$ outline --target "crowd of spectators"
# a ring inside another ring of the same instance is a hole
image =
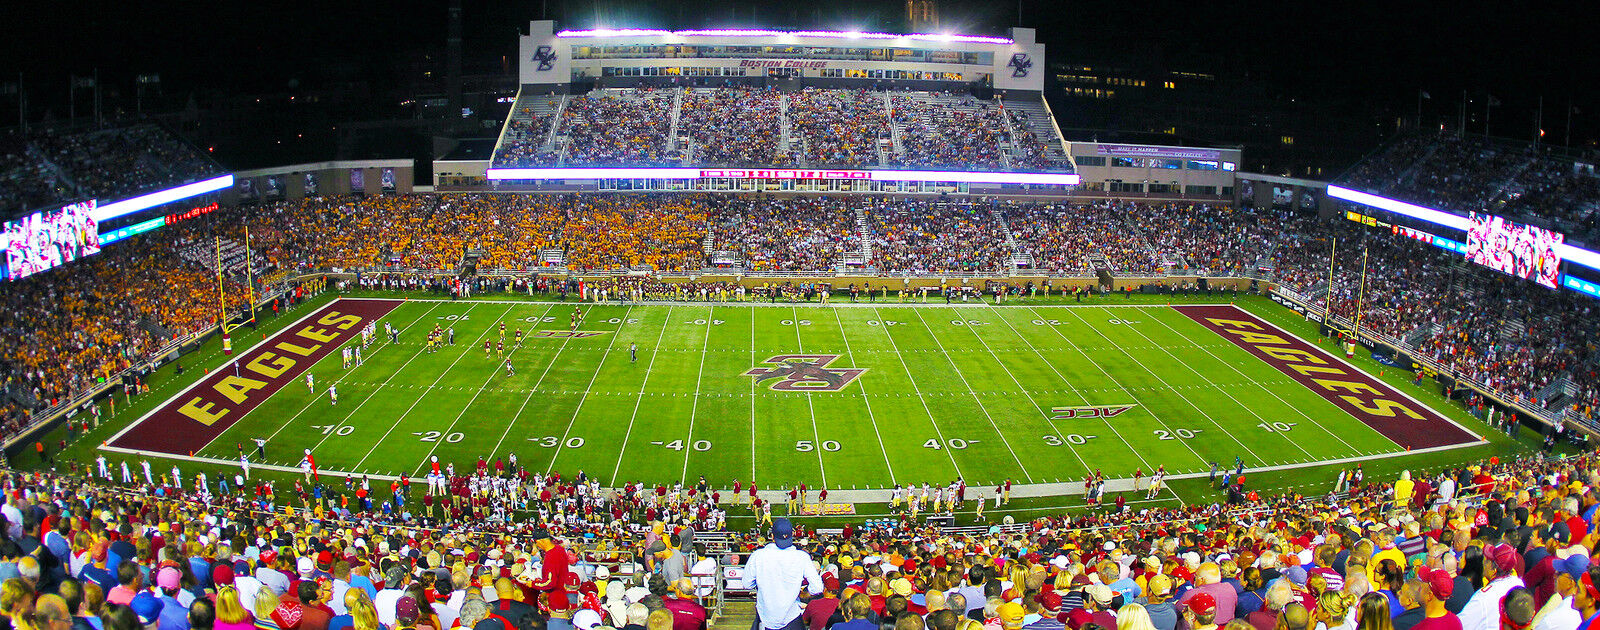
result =
[[[756,271],[818,271],[831,270],[841,263],[844,252],[861,252],[861,238],[852,201],[849,197],[814,196],[790,198],[754,197],[734,198],[712,215],[712,232],[717,249],[738,252],[746,269]]]
[[[524,107],[514,112],[509,119],[497,152],[494,156],[494,166],[499,167],[524,167],[554,164],[559,155],[547,148],[547,141],[553,120],[529,107]]]
[[[806,161],[809,166],[859,167],[877,166],[880,162],[879,141],[891,139],[890,118],[882,93],[864,90],[846,90],[806,88],[789,94],[789,116],[795,135],[803,139],[806,147]]]
[[[782,131],[782,94],[776,90],[756,88],[702,88],[688,91],[683,99],[678,129],[685,130],[694,143],[694,163],[736,166],[780,166],[794,163],[791,156],[778,152]]]
[[[110,630],[378,630],[449,629],[706,630],[719,579],[755,592],[756,628],[842,630],[1286,630],[1585,629],[1600,608],[1600,564],[1591,560],[1600,538],[1600,473],[1589,453],[1563,459],[1491,460],[1461,467],[1374,480],[1347,468],[1332,492],[1249,494],[1235,503],[1095,510],[1039,516],[1016,526],[954,531],[902,516],[823,533],[780,519],[770,527],[721,534],[714,513],[739,504],[741,495],[722,483],[604,488],[584,477],[539,476],[481,460],[475,474],[449,474],[403,514],[367,511],[367,483],[341,494],[334,479],[282,493],[260,480],[180,480],[178,468],[129,483],[52,473],[5,473],[0,532],[0,617],[16,630],[82,627]],[[526,509],[505,520],[484,517],[500,485],[516,486]],[[393,482],[388,491],[401,503],[424,492]],[[349,493],[363,497],[360,511],[345,506]],[[723,575],[719,563],[743,569]]]
[[[1004,206],[1003,216],[1017,243],[1032,254],[1034,268],[1053,273],[1088,273],[1096,270],[1095,260],[1103,261],[1107,269],[1131,274],[1152,273],[1156,270],[1155,255],[1140,233],[1124,222],[1123,215],[1131,211],[1131,205],[1118,202],[1098,202],[1091,204],[1037,204]]]
[[[1010,265],[1013,249],[990,204],[961,201],[902,199],[871,203],[868,210],[873,266],[885,273],[993,272],[1006,270]]]
[[[1534,147],[1448,133],[1427,133],[1405,136],[1361,162],[1339,180],[1342,185],[1426,206],[1460,213],[1485,212],[1555,229],[1583,242],[1600,241],[1600,181],[1592,170],[1593,159],[1581,160],[1541,151]]]
[[[963,169],[996,170],[1004,165],[1001,155],[1002,146],[1009,143],[1004,111],[999,103],[945,93],[906,92],[892,94],[893,122],[900,130],[900,146],[896,161],[906,166]]]
[[[0,211],[11,212],[30,210],[83,198],[96,198],[104,202],[116,201],[143,193],[188,183],[221,173],[219,167],[187,142],[152,124],[88,130],[57,130],[52,128],[28,133],[10,131],[0,134]]]
[[[570,97],[562,113],[558,135],[567,137],[563,160],[565,164],[598,166],[615,165],[665,165],[677,162],[676,156],[668,156],[667,138],[671,124],[673,91],[639,88],[624,90],[600,90],[584,95]]]

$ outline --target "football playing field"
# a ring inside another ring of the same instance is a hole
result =
[[[582,470],[606,483],[754,480],[766,489],[804,481],[813,488],[883,488],[897,484],[947,483],[960,475],[972,486],[1080,481],[1089,470],[1120,479],[1164,465],[1171,475],[1206,470],[1212,461],[1230,469],[1237,455],[1253,468],[1374,456],[1479,442],[1477,436],[1342,361],[1234,306],[1028,306],[684,304],[612,305],[524,302],[345,299],[333,303],[237,355],[238,362],[213,371],[108,441],[111,452],[180,455],[235,463],[242,448],[256,463],[296,466],[309,448],[320,470],[420,476],[432,455],[461,469],[514,452],[524,466],[569,474]],[[360,345],[359,330],[372,322],[377,330],[359,365],[344,369],[339,348]],[[437,326],[454,330],[454,343],[429,351],[425,334]],[[266,439],[264,461],[255,457],[255,438]],[[583,312],[575,334],[569,322],[575,307]],[[392,344],[385,325],[400,329]]]

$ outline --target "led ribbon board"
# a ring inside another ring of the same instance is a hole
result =
[[[766,169],[688,168],[492,168],[487,171],[488,180],[541,180],[596,179],[836,179],[874,181],[945,182],[968,183],[1065,185],[1079,185],[1081,176],[1071,173],[1043,173],[889,170]]]

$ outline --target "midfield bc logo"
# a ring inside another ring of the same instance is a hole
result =
[[[759,367],[748,370],[744,375],[756,377],[758,384],[778,379],[767,387],[776,391],[841,391],[865,372],[866,368],[830,368],[826,367],[839,358],[839,355],[788,354],[771,357],[762,362],[773,367]]]

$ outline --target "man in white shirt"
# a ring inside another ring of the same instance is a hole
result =
[[[1538,613],[1535,619],[1534,630],[1575,630],[1582,622],[1582,617],[1572,605],[1573,595],[1578,587],[1578,581],[1589,566],[1589,559],[1582,555],[1572,555],[1565,559],[1557,560],[1554,565],[1557,571],[1556,582],[1556,592]]]
[[[1501,544],[1494,547],[1492,552],[1486,547],[1483,561],[1485,587],[1474,593],[1458,615],[1464,630],[1497,630],[1500,626],[1500,601],[1513,588],[1525,586],[1523,580],[1514,574],[1517,553],[1510,546]]]
[[[378,615],[379,621],[392,627],[395,623],[396,605],[400,597],[404,595],[409,576],[405,568],[397,564],[389,568],[385,575],[384,588],[378,591],[373,600],[374,607]]]
[[[793,546],[793,527],[788,519],[777,519],[772,526],[773,542],[752,553],[746,565],[743,583],[743,588],[756,591],[756,604],[757,618],[751,630],[800,630],[805,625],[799,620],[803,611],[800,601],[802,583],[811,597],[821,594],[823,581],[808,553]]]

